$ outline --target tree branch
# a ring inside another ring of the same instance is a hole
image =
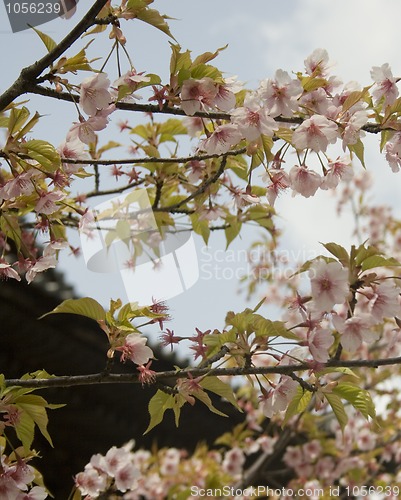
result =
[[[121,110],[157,114],[165,114],[179,116],[188,116],[181,108],[171,107],[165,105],[161,109],[158,105],[120,102],[115,102],[116,108]],[[32,84],[25,90],[32,93],[54,98],[69,102],[77,102],[80,96],[67,93],[59,93],[52,89],[47,87],[43,87],[39,85]],[[231,117],[230,113],[218,112],[196,112],[192,117],[199,117],[213,119],[230,121]],[[379,124],[373,123],[368,123],[360,128],[366,132],[376,134],[385,130],[394,131],[393,127],[383,127]],[[273,119],[277,122],[295,124],[303,124],[304,118],[296,117],[287,118],[282,116],[278,116]]]
[[[0,97],[0,111],[3,110],[19,96],[28,92],[33,92],[31,90],[36,78],[40,75],[45,68],[49,66],[69,48],[87,29],[93,25],[96,17],[108,0],[96,0],[92,6],[87,12],[81,20],[56,47],[40,59],[31,65],[22,69],[20,75],[17,79]]]
[[[215,368],[211,370],[210,367],[204,368],[188,368],[177,371],[170,371],[160,372],[155,375],[156,382],[160,382],[167,379],[175,379],[186,378],[190,375],[194,377],[206,376],[210,374],[212,376],[235,376],[252,375],[273,374],[290,375],[297,372],[306,371],[313,369],[313,364],[305,362],[300,364],[291,365],[264,367],[251,367],[243,368],[239,367],[231,368]],[[102,384],[129,383],[141,383],[138,379],[138,374],[134,374],[97,373],[93,374],[73,376],[60,376],[47,379],[5,379],[6,386],[16,386],[32,388],[69,387],[76,386]],[[337,360],[333,359],[324,364],[320,365],[316,372],[328,368],[358,368],[362,367],[373,368],[377,368],[381,366],[401,365],[401,357],[394,358],[372,360]]]

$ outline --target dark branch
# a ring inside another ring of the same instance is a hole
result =
[[[96,17],[108,0],[96,0],[92,6],[87,12],[81,20],[71,31],[53,50],[31,65],[21,70],[20,76],[16,80],[0,97],[0,110],[3,110],[19,96],[28,92],[33,92],[31,90],[36,78],[42,73],[45,68],[49,66],[69,48],[85,31],[93,25]]]
[[[275,374],[290,375],[298,372],[311,370],[314,367],[309,363],[305,362],[294,365],[290,365],[265,367],[253,367],[243,368],[239,367],[231,368],[189,368],[178,371],[168,371],[155,374],[157,383],[167,379],[173,379],[186,378],[190,375],[193,377],[205,376],[209,375],[214,376],[233,376]],[[5,380],[6,386],[15,386],[35,388],[64,387],[101,384],[130,383],[141,383],[138,379],[138,375],[134,374],[112,374],[99,373],[95,374],[72,376],[62,376],[45,379],[34,379],[30,380],[14,379],[9,379]],[[368,360],[363,359],[359,360],[331,360],[325,364],[322,364],[317,372],[326,368],[358,368],[362,367],[375,368],[382,366],[401,365],[401,357],[384,359]]]

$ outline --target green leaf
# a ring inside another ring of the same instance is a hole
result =
[[[283,423],[283,426],[287,424],[290,419],[294,416],[306,410],[310,402],[312,397],[312,393],[308,391],[304,391],[304,389],[300,386],[298,386],[296,395],[292,399],[287,408]]]
[[[48,51],[49,52],[51,52],[55,47],[56,49],[57,44],[51,37],[44,33],[40,31],[36,28],[32,26],[29,27],[34,30],[40,38],[46,47]]]
[[[353,384],[347,383],[340,383],[333,389],[333,393],[350,402],[354,408],[358,410],[366,419],[370,417],[374,419],[376,418],[376,414],[374,404],[368,391],[361,388]]]
[[[185,404],[185,400],[182,396],[178,395],[174,395],[168,394],[160,390],[158,390],[156,394],[152,397],[149,403],[148,409],[150,416],[150,422],[144,434],[148,433],[152,429],[160,423],[163,419],[165,411],[172,408],[175,414],[176,424],[178,427],[178,420],[180,412],[180,408]]]
[[[272,321],[263,317],[259,315],[254,315],[253,324],[254,329],[256,337],[281,337],[287,339],[299,341],[299,337],[290,331],[285,327],[285,323],[281,321]]]
[[[59,153],[56,150],[51,144],[46,141],[33,139],[23,143],[23,148],[28,156],[35,160],[48,172],[53,172],[57,170],[60,166],[61,162]]]
[[[170,74],[175,75],[179,73],[179,71],[184,69],[189,70],[190,66],[191,66],[192,62],[189,49],[184,52],[180,52],[181,48],[180,45],[170,43],[171,48],[172,52],[170,63]]]
[[[21,442],[26,452],[30,450],[33,441],[34,435],[34,429],[35,425],[33,420],[27,412],[21,411],[19,417],[17,424],[15,426],[15,430],[18,438]]]
[[[210,231],[209,224],[207,220],[199,220],[199,215],[197,214],[191,214],[190,217],[192,225],[192,227],[195,233],[201,235],[206,245],[208,244],[208,242],[210,235]]]
[[[275,132],[275,136],[283,140],[288,143],[292,143],[292,139],[293,131],[290,129],[284,128],[280,128],[276,131]]]
[[[76,314],[87,317],[93,319],[97,321],[105,319],[106,315],[104,308],[95,300],[89,297],[77,299],[68,299],[64,301],[52,311],[49,312],[40,317],[39,320],[51,314],[64,313]]]
[[[323,392],[324,396],[327,400],[333,411],[337,419],[342,430],[344,429],[347,423],[348,419],[344,406],[339,396],[333,392]]]
[[[8,122],[8,132],[10,136],[14,134],[19,131],[27,120],[30,114],[28,109],[24,106],[19,109],[14,107],[11,110]]]
[[[137,13],[137,18],[142,21],[153,26],[166,34],[171,38],[175,40],[166,21],[166,17],[161,15],[158,10],[152,9],[147,8],[142,10]]]
[[[209,396],[208,397],[207,393],[199,389],[191,393],[192,396],[199,400],[207,406],[210,411],[220,416],[226,417],[228,416],[213,406]]]
[[[200,383],[201,387],[218,395],[229,402],[237,409],[242,412],[242,411],[238,405],[237,401],[232,388],[230,385],[225,383],[217,377],[213,376],[209,376],[202,379]]]
[[[238,218],[235,216],[227,216],[226,221],[227,224],[230,224],[224,229],[227,243],[226,246],[226,250],[234,239],[238,236],[241,230],[242,226],[242,222],[238,221]]]
[[[42,397],[35,395],[25,395],[16,400],[16,405],[28,415],[38,427],[42,435],[43,435],[52,447],[53,445],[51,438],[47,430],[48,418],[46,410],[47,403]]]
[[[322,87],[326,86],[328,83],[326,79],[312,76],[302,78],[301,83],[303,87],[306,92],[310,92]]]
[[[401,263],[396,260],[396,259],[391,257],[387,258],[380,255],[372,255],[363,260],[362,265],[362,270],[365,271],[372,268],[381,267],[392,267],[401,266]]]
[[[366,169],[366,166],[364,160],[364,145],[360,138],[355,144],[351,145],[349,143],[348,148],[351,154],[351,158],[352,158],[352,154],[355,154],[360,161],[363,167]]]
[[[223,51],[224,50],[228,47],[228,44],[223,47],[217,49],[214,53],[210,52],[206,52],[196,57],[193,63],[193,66],[196,66],[200,64],[204,64],[212,60],[218,56],[219,52]]]
[[[335,243],[326,243],[328,244],[323,244],[323,245],[326,249],[327,250],[339,260],[344,267],[349,267],[350,259],[348,252],[346,251],[344,247]]]
[[[342,113],[345,113],[347,111],[354,105],[360,101],[365,99],[368,96],[369,90],[371,86],[367,86],[361,91],[354,91],[349,94],[345,100],[342,106]]]

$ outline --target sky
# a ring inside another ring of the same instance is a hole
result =
[[[395,76],[401,76],[401,60],[399,56],[401,33],[399,26],[401,7],[399,0],[338,0],[334,3],[323,0],[254,0],[246,3],[235,0],[203,1],[188,0],[156,1],[153,6],[174,19],[170,21],[171,30],[183,49],[190,49],[194,55],[228,45],[216,60],[216,65],[228,75],[235,75],[250,88],[255,88],[262,79],[272,77],[278,67],[289,72],[303,70],[303,61],[316,48],[327,48],[334,71],[344,82],[357,81],[364,86],[372,83],[370,73],[371,67],[389,63]],[[225,311],[242,309],[256,304],[263,291],[262,287],[249,305],[245,301],[245,293],[238,294],[239,286],[236,277],[247,270],[243,252],[259,234],[247,229],[224,258],[224,239],[218,235],[213,237],[208,249],[196,238],[200,278],[193,288],[168,301],[173,319],[169,327],[175,330],[177,335],[193,335],[195,326],[201,329],[223,328]],[[289,193],[278,200],[276,208],[280,215],[279,224],[287,231],[282,244],[295,255],[301,251],[307,258],[321,252],[320,242],[336,241],[346,246],[356,242],[352,239],[352,219],[349,213],[339,219],[335,210],[335,202],[326,191],[312,198],[292,197]],[[2,67],[0,86],[2,91],[18,76],[20,69],[44,54],[44,45],[31,30],[13,34],[8,25],[3,3],[0,7],[0,36]],[[155,72],[163,77],[167,77],[170,52],[168,37],[141,22],[131,22],[126,30],[127,46],[138,71]],[[66,280],[74,286],[78,294],[91,296],[103,304],[125,292],[119,277],[87,271],[84,260],[62,255],[60,265]],[[378,137],[369,137],[366,146],[366,164],[377,182],[372,197],[376,203],[390,202],[396,208],[401,186],[401,174],[393,174],[378,150]],[[56,144],[60,143],[76,117],[71,106],[46,101],[41,98],[32,98],[29,106],[43,114],[37,134]],[[55,20],[38,27],[58,41],[74,25],[90,5],[90,1],[80,0],[76,15],[69,20]],[[102,43],[94,44],[93,53],[105,55],[108,49],[107,36]],[[210,261],[219,270],[211,272]],[[354,170],[358,171],[362,168],[356,161]],[[109,175],[110,187],[114,186]]]

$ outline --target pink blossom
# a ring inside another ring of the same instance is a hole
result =
[[[322,151],[326,151],[329,143],[335,143],[338,137],[338,128],[336,124],[325,117],[320,115],[313,115],[312,117],[304,121],[293,133],[292,141],[295,147],[299,150],[309,148],[316,152]]]
[[[183,124],[187,129],[188,135],[191,137],[195,137],[201,133],[204,129],[204,123],[201,117],[192,117],[188,116],[188,117],[183,118],[182,122]]]
[[[35,184],[33,178],[39,174],[33,169],[22,173],[14,178],[10,180],[0,188],[0,198],[6,200],[10,200],[16,197],[21,196],[29,196],[35,189]]]
[[[3,279],[8,278],[12,278],[18,280],[16,281],[21,281],[21,279],[17,271],[11,267],[12,266],[3,259],[0,259],[0,277]]]
[[[127,463],[125,466],[117,470],[114,477],[117,490],[121,492],[125,492],[128,490],[134,489],[137,483],[137,479],[139,478],[140,474],[139,470],[131,463]]]
[[[181,90],[181,107],[187,115],[193,115],[197,112],[206,110],[212,107],[215,98],[217,94],[217,89],[213,79],[206,77],[199,80],[189,79],[184,81]]]
[[[320,115],[324,115],[329,118],[333,112],[332,106],[332,102],[326,92],[324,88],[319,88],[311,92],[304,94],[299,100],[301,107],[311,110]],[[334,113],[335,115],[338,113]]]
[[[75,477],[75,483],[77,487],[83,495],[88,495],[94,498],[98,497],[99,493],[105,490],[107,482],[107,477],[103,474],[89,465],[87,465],[84,471],[79,473]]]
[[[401,313],[400,308],[399,299],[400,289],[391,282],[387,281],[378,285],[372,285],[371,290],[365,293],[369,300],[368,308],[370,313],[375,320],[379,323],[385,317],[400,316]]]
[[[369,451],[374,449],[376,445],[376,436],[371,430],[371,429],[365,427],[358,431],[358,433],[356,439],[356,443],[359,450],[364,451]]]
[[[354,172],[353,173],[352,163],[348,155],[343,157],[339,157],[334,161],[329,161],[328,166],[329,167],[320,187],[322,189],[332,189],[336,188],[338,184],[341,180],[347,182],[348,182],[352,179]]]
[[[89,158],[89,154],[85,151],[83,142],[76,138],[74,139],[65,141],[57,148],[57,152],[59,153],[61,158],[76,160],[80,159],[84,160]],[[77,172],[84,165],[80,164],[62,162],[64,172],[68,175],[70,175]]]
[[[304,62],[306,71],[310,75],[323,77],[327,76],[329,67],[329,59],[328,52],[324,49],[319,48],[314,50],[310,56],[308,56]]]
[[[199,216],[199,220],[204,220],[213,221],[219,218],[219,217],[223,217],[227,214],[226,213],[223,209],[215,205],[215,206],[210,207],[206,208],[206,207],[202,208],[202,210]]]
[[[286,71],[279,69],[275,72],[275,77],[276,78],[262,81],[258,91],[261,98],[268,109],[271,116],[275,117],[280,115],[284,117],[292,117],[295,111],[299,110],[298,99],[302,94],[303,92],[302,86],[298,79],[293,80]]]
[[[110,83],[105,73],[99,73],[94,76],[90,77],[83,80],[80,86],[80,99],[79,101],[80,105],[86,114],[91,116],[96,114],[96,111],[107,107],[111,101],[111,96],[108,90]]]
[[[124,362],[128,359],[134,363],[138,365],[143,365],[147,363],[149,359],[154,357],[152,350],[146,345],[147,339],[144,337],[136,333],[130,333],[125,339],[125,344],[121,347],[117,347],[116,350],[122,352],[121,361]]]
[[[113,87],[117,88],[123,85],[127,86],[132,92],[137,88],[139,83],[146,82],[144,83],[150,82],[150,77],[144,76],[143,77],[143,73],[137,73],[135,68],[133,68],[117,79],[113,83]]]
[[[325,363],[329,358],[329,354],[328,352],[334,341],[333,337],[330,330],[327,329],[317,328],[309,332],[307,339],[308,346],[311,354],[314,360],[320,363]]]
[[[251,204],[258,204],[260,203],[260,199],[258,196],[254,195],[250,192],[244,191],[238,190],[240,189],[235,189],[233,193],[234,199],[234,201],[236,205],[239,209],[243,208]]]
[[[375,88],[372,94],[376,104],[384,97],[384,106],[390,105],[394,103],[398,96],[399,92],[396,83],[396,79],[393,75],[390,67],[388,63],[384,63],[381,67],[373,67],[371,71],[371,76],[375,83]]]
[[[282,169],[270,169],[268,172],[268,176],[269,184],[266,189],[266,195],[270,205],[274,205],[276,199],[279,194],[290,186],[290,179],[287,173]]]
[[[187,165],[187,167],[190,167],[190,171],[188,175],[188,180],[192,183],[194,183],[200,180],[203,176],[205,172],[206,165],[205,161],[201,160],[202,161],[196,160],[191,160]]]
[[[300,166],[296,165],[289,171],[289,176],[290,184],[294,192],[298,193],[307,198],[313,196],[322,183],[322,179],[320,175],[305,166]]]
[[[48,498],[48,494],[45,489],[45,488],[39,486],[35,486],[28,492],[20,492],[19,496],[15,499],[18,500],[44,500]]]
[[[315,307],[317,311],[330,311],[334,305],[343,303],[346,299],[349,293],[348,274],[348,270],[342,267],[339,262],[326,262],[322,259],[318,259],[314,261],[309,270],[309,274],[311,285],[312,295]]]
[[[213,101],[213,106],[217,108],[222,111],[227,112],[231,111],[236,105],[236,98],[234,93],[230,89],[230,85],[222,84],[217,84],[217,92],[215,97]]]
[[[341,335],[341,343],[345,350],[351,353],[356,352],[362,344],[363,341],[369,342],[377,339],[377,335],[372,328],[372,318],[366,314],[360,314],[357,316],[352,316],[351,318],[345,319],[337,315],[333,315],[332,320],[335,327]]]
[[[279,382],[274,389],[270,390],[266,398],[262,400],[262,409],[263,413],[266,417],[271,418],[275,414],[286,409],[290,401],[294,397],[298,387],[298,383],[289,377],[285,376],[282,376]]]
[[[55,256],[51,254],[47,256],[41,257],[29,268],[26,274],[26,279],[28,284],[32,282],[36,276],[36,274],[45,271],[50,268],[55,268],[57,264],[57,260]]]
[[[247,96],[244,102],[244,106],[239,108],[235,109],[231,115],[232,122],[237,126],[243,137],[249,141],[253,141],[259,138],[261,134],[269,137],[273,136],[275,130],[278,130],[278,126],[274,120],[274,119],[269,116],[266,109],[261,107],[254,96],[253,97]]]
[[[43,192],[40,197],[35,206],[35,212],[40,213],[47,215],[54,214],[52,213],[56,212],[60,207],[55,203],[62,200],[67,196],[60,191],[52,191],[50,192]]]
[[[401,166],[401,132],[396,132],[393,137],[392,140],[388,141],[385,146],[386,158],[393,172],[395,173],[399,171]]]
[[[245,462],[245,456],[243,451],[238,447],[233,447],[225,453],[222,465],[223,470],[231,475],[236,476],[242,474],[243,466]]]
[[[341,135],[343,140],[342,142],[343,150],[345,150],[348,145],[356,144],[359,139],[361,135],[361,128],[367,123],[368,119],[368,111],[365,109],[354,111],[345,121],[343,117],[340,121],[344,128],[344,129]],[[349,113],[346,114],[349,115]]]
[[[220,155],[227,152],[234,146],[240,142],[242,138],[242,134],[239,130],[237,126],[233,124],[226,124],[217,127],[211,135],[206,139],[200,142],[199,149],[203,150],[208,154],[216,154]]]
[[[67,141],[78,139],[87,145],[96,141],[96,136],[95,132],[105,129],[109,120],[108,116],[116,109],[114,103],[105,108],[99,110],[87,120],[81,117],[79,122],[74,123],[67,135]]]

